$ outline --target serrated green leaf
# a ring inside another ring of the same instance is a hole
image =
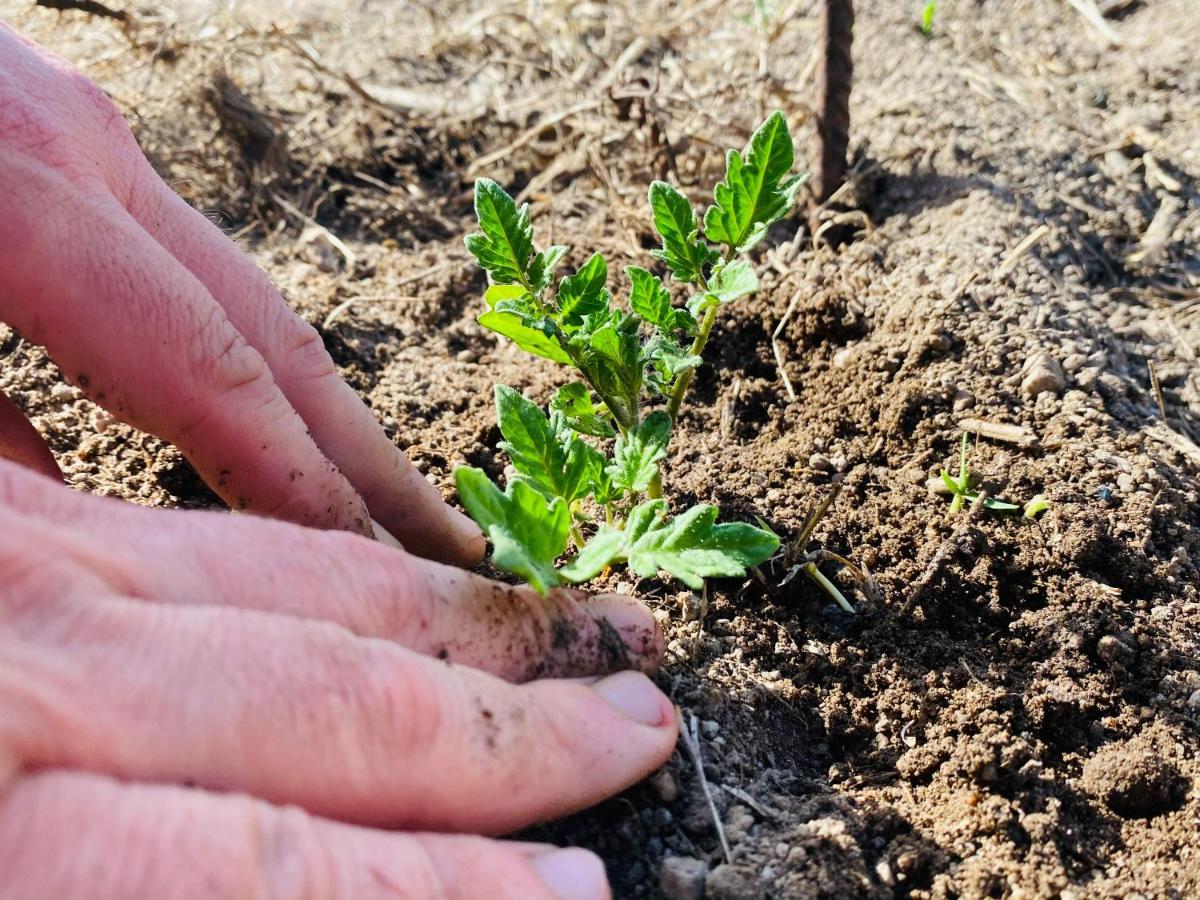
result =
[[[588,494],[594,461],[586,452],[587,445],[577,440],[569,430],[561,437],[542,409],[514,389],[498,384],[495,389],[498,424],[504,439],[499,446],[508,454],[515,469],[530,480],[531,484],[548,497],[562,497],[568,504]]]
[[[524,480],[513,480],[502,493],[481,469],[461,467],[455,470],[455,481],[462,503],[493,544],[492,562],[499,568],[525,578],[542,596],[562,582],[553,564],[566,548],[569,536],[570,518],[566,503],[560,497],[549,501]]]
[[[722,305],[757,291],[759,287],[758,279],[750,263],[744,260],[736,260],[723,267],[715,273],[709,284],[710,292]]]
[[[672,520],[659,521],[643,532],[628,548],[628,561],[633,572],[649,578],[662,569],[694,589],[702,588],[705,577],[727,577],[744,575],[747,567],[759,564],[770,557],[778,548],[779,540],[775,535],[746,523],[715,524],[717,508],[707,504],[694,507]]]
[[[529,279],[531,288],[539,297],[553,281],[554,272],[568,248],[562,245],[554,245],[536,254],[529,266]]]
[[[530,296],[523,286],[515,284],[493,284],[488,287],[484,294],[484,299],[490,309],[495,310],[499,304],[522,300]]]
[[[511,340],[522,349],[535,355],[563,364],[571,364],[572,361],[556,338],[541,331],[526,325],[522,316],[511,311],[491,311],[476,317],[479,324]]]
[[[466,247],[496,282],[502,284],[523,283],[528,280],[528,268],[534,253],[528,203],[518,208],[513,199],[494,180],[482,178],[475,183],[475,211],[482,232],[468,236],[465,240]]]
[[[641,267],[629,266],[624,270],[631,283],[630,302],[631,309],[644,320],[665,329],[673,328],[674,318],[670,294],[664,286],[659,278]]]
[[[627,543],[631,545],[636,542],[651,529],[658,526],[666,517],[667,507],[665,500],[659,499],[652,499],[639,504],[630,511],[624,531],[627,538]]]
[[[642,387],[642,369],[640,361],[639,319],[609,307],[604,312],[587,316],[579,330],[569,336],[571,354],[577,367],[581,370],[617,420],[628,424]]]
[[[551,409],[562,413],[570,427],[579,433],[604,438],[613,438],[615,433],[602,410],[594,404],[589,388],[581,382],[573,382],[558,389],[551,401]]]
[[[616,488],[624,491],[644,492],[658,471],[658,463],[665,455],[670,436],[671,420],[665,412],[655,411],[649,415],[633,430],[617,438],[614,450],[614,463],[607,469]]]
[[[614,562],[621,554],[625,541],[625,536],[623,532],[602,527],[585,545],[573,559],[559,569],[559,576],[569,582],[578,583],[590,580]]]
[[[685,371],[697,368],[703,363],[702,357],[695,355],[673,338],[659,333],[642,346],[643,361],[647,368],[647,383],[657,393],[665,396],[677,377]]]
[[[795,194],[808,176],[784,177],[793,164],[794,150],[786,119],[781,112],[775,111],[753,134],[743,154],[735,150],[727,151],[725,179],[714,189],[714,205],[709,207],[704,219],[707,240],[728,245],[740,253],[757,244],[766,233],[767,227],[790,212],[795,203]]]
[[[555,299],[558,321],[566,328],[577,328],[582,325],[585,317],[603,312],[608,308],[610,295],[606,288],[607,266],[605,259],[600,253],[595,253],[575,274],[564,277],[560,283]]]
[[[694,282],[704,277],[705,267],[716,260],[717,256],[705,242],[698,238],[699,224],[695,213],[686,197],[665,182],[657,181],[651,185],[648,196],[656,229],[663,240],[663,248],[651,254],[667,263],[675,278],[684,282]]]

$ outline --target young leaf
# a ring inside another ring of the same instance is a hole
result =
[[[620,555],[625,542],[624,532],[602,527],[585,545],[573,559],[559,569],[558,573],[564,580],[576,583],[587,581],[595,577],[607,566],[613,563]]]
[[[719,305],[720,301],[715,295],[709,292],[702,292],[694,295],[687,300],[687,310],[694,320],[700,320],[706,311],[712,307]]]
[[[554,245],[536,254],[529,266],[529,279],[531,288],[539,297],[552,282],[555,269],[558,265],[567,251],[567,247],[560,245]]]
[[[715,273],[709,284],[710,292],[723,305],[758,290],[759,282],[750,264],[743,260],[736,260],[725,266]]]
[[[937,0],[927,0],[922,10],[920,21],[920,29],[924,36],[928,38],[932,36],[937,8]]]
[[[518,208],[512,198],[495,182],[482,177],[475,184],[475,210],[482,233],[472,234],[465,239],[466,247],[496,282],[501,284],[526,283],[529,264],[533,254],[532,231],[527,203]]]
[[[690,331],[694,328],[695,322],[691,315],[682,309],[676,309],[671,306],[671,296],[658,277],[641,267],[629,266],[624,269],[631,282],[630,305],[633,311],[645,321],[666,332],[678,329]]]
[[[694,282],[703,277],[705,267],[718,258],[703,240],[698,239],[698,222],[695,213],[686,197],[665,182],[655,181],[649,189],[649,200],[656,229],[662,238],[663,248],[651,254],[667,263],[675,278],[684,282]]]
[[[795,194],[808,176],[798,176],[781,181],[793,164],[794,150],[786,119],[781,112],[775,111],[753,134],[743,156],[735,150],[728,151],[725,181],[719,182],[714,191],[714,203],[705,213],[705,234],[708,240],[727,245],[742,253],[757,243],[765,236],[768,225],[784,217],[795,205]]]
[[[701,588],[705,577],[742,576],[747,568],[767,560],[779,547],[779,539],[769,532],[746,523],[715,524],[718,509],[707,504],[694,507],[673,520],[656,522],[630,544],[628,555],[629,567],[644,577],[651,577],[661,568],[695,590]]]
[[[625,530],[628,545],[635,543],[652,528],[656,527],[666,518],[667,506],[665,500],[659,499],[654,499],[643,502],[632,509],[628,517]]]
[[[498,421],[504,440],[499,445],[509,456],[515,469],[530,480],[531,484],[548,497],[561,497],[568,503],[587,495],[591,479],[591,460],[581,450],[572,454],[573,443],[580,443],[568,431],[567,438],[571,442],[564,446],[548,418],[538,406],[508,386],[496,385],[495,392]]]
[[[579,433],[604,438],[614,438],[614,431],[611,425],[592,401],[590,390],[581,382],[572,382],[558,389],[550,402],[551,409],[561,413],[570,427]]]
[[[604,312],[587,316],[580,328],[569,336],[569,347],[573,360],[617,420],[626,427],[632,427],[633,411],[637,409],[642,382],[642,369],[640,357],[639,319],[608,307]]]
[[[608,307],[610,295],[605,286],[607,278],[607,264],[601,253],[596,253],[573,275],[564,277],[560,283],[555,299],[559,322],[565,327],[576,328],[583,324],[584,317],[605,311]]]
[[[703,362],[701,357],[693,354],[674,339],[660,333],[651,338],[642,348],[643,361],[648,367],[647,380],[651,388],[661,395],[666,395],[670,386],[679,375],[688,370],[698,368]]]
[[[644,320],[665,329],[672,327],[674,320],[670,294],[663,286],[659,278],[641,267],[629,266],[625,271],[631,282],[630,305],[632,310]]]
[[[624,491],[645,492],[658,470],[658,463],[665,456],[670,434],[671,420],[665,412],[655,411],[645,418],[635,429],[617,438],[614,450],[614,463],[606,469],[611,476],[615,487]]]
[[[549,501],[524,480],[513,480],[502,493],[481,469],[460,466],[455,472],[455,481],[463,505],[492,541],[493,547],[492,561],[497,567],[525,578],[542,596],[561,582],[553,564],[566,548],[569,536],[570,518],[566,503],[560,497]]]
[[[490,309],[507,308],[511,305],[517,307],[522,307],[526,304],[521,302],[528,300],[529,294],[523,286],[515,284],[493,284],[488,287],[484,294],[484,299]]]
[[[477,317],[478,323],[491,330],[511,340],[522,349],[533,354],[563,364],[571,364],[572,361],[556,338],[526,324],[524,318],[517,313],[506,311],[489,311]]]

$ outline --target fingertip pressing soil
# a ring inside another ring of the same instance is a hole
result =
[[[781,559],[745,582],[715,582],[703,599],[666,582],[611,574],[597,587],[637,592],[665,624],[669,650],[658,681],[696,726],[701,760],[731,858],[726,860],[696,768],[682,748],[661,773],[598,807],[533,831],[537,839],[581,843],[602,853],[618,897],[781,897],[1187,897],[1200,895],[1200,494],[1200,260],[1200,65],[1200,21],[1189,0],[1130,3],[1110,19],[1115,47],[1069,3],[939,4],[931,39],[916,28],[920,5],[865,0],[856,4],[850,189],[838,204],[859,214],[839,247],[814,242],[801,216],[776,228],[757,262],[764,289],[721,317],[667,462],[667,494],[675,503],[717,502],[725,519],[763,519],[794,540],[813,505],[839,481],[843,490],[815,533],[815,544],[866,565],[879,584],[878,600],[867,599],[834,563],[823,566],[859,608],[849,617]],[[501,381],[545,401],[563,373],[498,341],[474,322],[484,282],[460,244],[472,227],[470,180],[486,173],[529,201],[541,241],[570,244],[569,266],[602,249],[613,271],[649,261],[648,182],[666,176],[701,201],[721,172],[723,147],[739,145],[768,110],[781,106],[794,124],[802,163],[812,127],[808,65],[816,29],[815,3],[769,5],[775,17],[759,23],[749,3],[522,5],[465,3],[361,9],[313,2],[274,22],[268,10],[211,11],[181,3],[171,29],[144,14],[133,41],[113,25],[0,1],[6,20],[86,68],[130,115],[140,142],[168,183],[230,230],[322,334],[341,371],[423,472],[453,499],[451,470],[464,462],[502,476],[491,385]],[[207,506],[216,502],[175,451],[118,423],[62,381],[41,350],[2,332],[0,386],[34,419],[73,486],[156,505]],[[971,468],[989,495],[1022,503],[1040,492],[1051,506],[1036,522],[988,513],[950,518],[938,472],[955,469],[963,422],[972,433]]]

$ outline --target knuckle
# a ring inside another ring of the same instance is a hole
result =
[[[407,760],[414,771],[421,771],[426,760],[435,759],[445,751],[447,742],[461,737],[458,718],[442,703],[446,696],[445,683],[434,683],[428,664],[402,651],[381,653],[370,670],[370,715],[363,721],[380,724],[365,730],[362,773],[369,788],[393,779],[397,759]]]
[[[420,645],[431,629],[434,611],[430,568],[406,553],[385,548],[374,542],[350,535],[346,562],[355,571],[346,573],[345,583],[353,585],[353,601],[356,607],[349,612],[361,619],[364,613],[371,618],[359,632]]]
[[[281,348],[280,369],[289,381],[310,382],[336,377],[336,367],[318,331],[289,309],[277,332]]]
[[[421,770],[421,754],[427,754],[443,729],[443,712],[439,706],[440,688],[401,650],[378,641],[367,645],[360,641],[329,641],[325,631],[304,656],[311,661],[305,677],[280,683],[278,702],[273,705],[274,714],[285,719],[276,724],[310,736],[335,750],[351,793],[358,799],[376,798],[382,787],[395,783],[397,760],[403,760],[415,770]]]
[[[344,870],[344,866],[319,837],[310,816],[298,808],[279,808],[248,800],[253,805],[249,813],[252,837],[250,843],[258,852],[253,864],[257,872],[257,881],[265,886],[265,894],[270,897],[327,897],[350,896],[339,891],[339,870]]]

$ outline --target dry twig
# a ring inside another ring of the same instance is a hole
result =
[[[681,739],[697,773],[702,792],[708,805],[726,862],[732,863],[731,849],[724,831],[723,824],[707,780],[701,757],[697,718],[689,711],[686,723],[682,711],[677,709],[677,714]]]

